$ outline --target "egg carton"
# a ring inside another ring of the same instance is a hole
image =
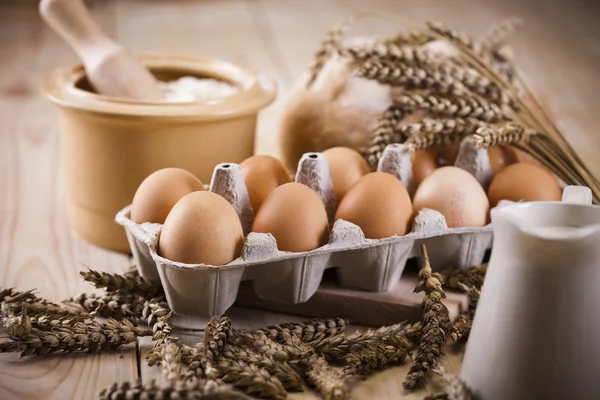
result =
[[[158,254],[157,247],[162,225],[153,223],[135,223],[130,218],[130,206],[125,207],[116,215],[116,221],[125,228],[134,258],[141,276],[148,279],[161,281],[170,307],[176,314],[201,319],[223,314],[235,301],[241,281],[251,280],[257,296],[266,300],[288,303],[306,302],[318,289],[325,269],[336,268],[338,283],[345,287],[373,292],[387,291],[397,283],[403,272],[407,259],[420,255],[420,245],[426,244],[433,269],[466,267],[481,263],[492,242],[492,230],[490,225],[474,228],[448,228],[443,215],[435,210],[423,209],[415,218],[412,231],[405,235],[379,239],[367,239],[357,225],[340,219],[334,222],[336,203],[325,156],[320,153],[305,153],[300,162],[294,181],[307,185],[315,191],[324,203],[332,228],[327,245],[308,252],[278,251],[276,239],[270,234],[251,232],[253,215],[241,169],[237,164],[223,163],[216,166],[208,189],[222,196],[230,202],[240,217],[246,238],[241,257],[223,266],[214,266],[199,264],[186,264],[166,259]],[[402,181],[412,195],[415,189],[409,152],[403,145],[393,144],[386,147],[378,166],[378,171],[390,173]],[[492,177],[487,151],[476,148],[473,142],[467,139],[462,143],[456,165],[468,170],[486,187]]]

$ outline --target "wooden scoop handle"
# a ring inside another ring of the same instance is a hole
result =
[[[41,16],[51,27],[56,32],[72,47],[87,67],[91,67],[109,54],[120,50],[121,46],[116,43],[106,36],[92,18],[82,0],[41,0],[39,7]]]
[[[132,55],[128,51],[105,35],[94,21],[85,6],[82,0],[41,0],[39,8],[40,14],[50,27],[58,33],[75,51],[84,65],[89,81],[99,94],[123,98],[157,101],[163,100],[163,95],[153,75]]]

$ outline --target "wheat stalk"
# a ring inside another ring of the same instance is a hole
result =
[[[0,318],[3,320],[15,316],[20,315],[24,305],[30,314],[37,314],[46,313],[54,315],[81,315],[81,310],[77,307],[72,307],[66,308],[45,299],[41,298],[35,294],[33,290],[25,291],[19,291],[14,288],[0,289]]]
[[[89,321],[89,317],[85,315],[76,315],[70,314],[42,312],[42,313],[33,314],[30,318],[30,323],[32,327],[42,331],[50,331],[62,327],[67,327],[72,326],[76,323]]]
[[[310,360],[306,373],[309,379],[315,386],[321,397],[325,400],[345,400],[350,398],[350,392],[347,385],[345,373],[340,370],[332,368],[323,357],[313,356]]]
[[[35,314],[46,313],[56,315],[72,315],[74,316],[82,314],[82,310],[78,307],[63,307],[43,300],[43,301],[6,302],[2,302],[0,308],[1,313],[3,317],[18,315],[22,308],[23,304],[27,304],[27,308],[31,314]]]
[[[456,42],[461,44],[467,48],[474,49],[474,41],[470,37],[470,36],[461,31],[451,29],[447,27],[442,23],[438,21],[430,21],[425,25],[432,31],[443,37],[449,38],[452,42]]]
[[[232,335],[231,320],[227,317],[212,317],[207,325],[204,336],[204,350],[205,366],[206,370],[205,373],[207,377],[212,378],[216,362],[220,359],[223,347],[226,345]]]
[[[182,355],[182,361],[187,367],[183,379],[193,381],[198,379],[202,379],[206,378],[206,360],[204,356],[204,342],[202,341],[197,343],[194,347],[183,345],[181,349]]]
[[[266,370],[270,374],[278,379],[286,390],[303,391],[305,386],[300,375],[286,362],[278,362],[273,358],[265,354],[261,354],[244,347],[228,344],[223,349],[222,353],[223,357],[232,360],[238,360],[248,364],[255,365]]]
[[[472,40],[461,33],[455,32],[438,24],[429,24],[429,33],[435,38],[443,39],[459,51],[463,59],[471,68],[461,69],[449,62],[447,67],[439,66],[445,73],[452,75],[453,80],[461,80],[466,72],[481,79],[481,84],[485,84],[487,88],[483,96],[494,102],[508,103],[516,112],[518,121],[533,131],[539,132],[546,137],[544,141],[549,143],[539,143],[533,147],[526,145],[520,149],[531,155],[554,172],[561,179],[568,184],[589,186],[592,190],[594,202],[600,204],[600,184],[570,146],[561,132],[546,110],[539,103],[518,71],[515,71],[515,82],[513,83],[500,73],[483,57],[479,54],[477,46],[473,44]],[[394,20],[408,25],[417,29],[421,28],[420,24],[398,15],[392,13],[373,10],[365,10],[355,15],[356,18],[370,18],[374,17]],[[366,72],[365,76],[372,75],[373,79],[378,78],[377,69],[383,69],[379,67]],[[523,94],[531,99],[533,104],[529,105],[524,100]],[[480,94],[479,89],[474,87],[470,89]]]
[[[509,123],[485,126],[479,129],[475,134],[475,141],[476,145],[482,148],[488,148],[496,146],[509,144],[515,147],[537,155],[542,164],[559,177],[570,184],[589,186],[591,183],[578,173],[572,164],[565,163],[555,156],[560,150],[556,142],[544,134],[528,130],[524,126],[511,122]]]
[[[418,150],[430,148],[434,146],[446,145],[460,142],[465,136],[472,133],[479,127],[486,124],[474,118],[452,118],[438,119],[426,118],[419,123],[407,125],[401,128],[400,133],[408,138],[404,143],[407,149],[413,152]]]
[[[324,338],[338,335],[344,332],[348,324],[347,320],[340,318],[334,318],[330,319],[313,319],[308,321],[297,323],[284,323],[279,325],[271,326],[255,331],[257,333],[264,333],[270,339],[279,342],[283,342],[287,334],[296,337],[303,342],[310,342],[323,339]]]
[[[472,327],[472,318],[468,312],[461,312],[458,316],[451,327],[449,332],[449,336],[450,340],[456,342],[462,339],[466,340],[469,334]]]
[[[20,291],[15,288],[8,288],[0,290],[0,303],[25,303],[23,302],[32,303],[37,303],[41,304],[59,306],[54,303],[39,297],[35,294],[35,290]]]
[[[475,138],[475,143],[478,148],[484,148],[486,149],[506,145],[512,145],[523,142],[527,142],[533,133],[523,126],[512,122],[504,124],[489,126],[483,126],[478,128],[474,136]]]
[[[344,359],[346,366],[344,370],[348,374],[366,375],[377,369],[381,369],[393,363],[402,363],[408,355],[408,353],[414,346],[414,342],[410,341],[403,335],[392,335],[380,341],[367,344],[365,348],[348,354]]]
[[[451,79],[462,84],[466,88],[470,91],[498,105],[507,105],[515,110],[519,108],[512,99],[493,81],[482,75],[477,71],[467,66],[458,65],[454,62],[448,61],[439,65],[439,74],[446,76],[446,79]]]
[[[463,289],[469,296],[469,306],[467,310],[460,313],[452,325],[449,331],[449,339],[457,343],[461,339],[466,341],[470,333],[476,308],[480,297],[480,290],[473,287],[466,288],[466,285]]]
[[[172,382],[180,381],[187,371],[186,365],[182,364],[182,346],[179,345],[176,338],[167,338],[163,343],[161,347],[161,360],[160,365],[164,377],[169,381],[174,381]]]
[[[136,295],[130,295],[108,294],[103,296],[82,293],[74,297],[63,301],[63,304],[72,308],[78,307],[83,312],[93,316],[118,319],[136,317],[141,315],[145,301],[143,298]]]
[[[286,362],[301,360],[306,359],[309,355],[307,352],[305,347],[294,343],[290,343],[282,344],[274,341],[267,337],[265,333],[259,331],[255,332],[236,330],[232,336],[231,343],[241,346],[247,346],[258,353],[265,354],[273,358],[277,361]]]
[[[525,103],[518,90],[504,78],[500,75],[470,48],[462,43],[447,36],[442,36],[462,52],[467,61],[482,74],[504,91],[514,104],[520,118],[535,131],[543,132],[543,136],[554,145],[555,151],[542,151],[538,148],[524,147],[525,151],[532,155],[545,165],[555,165],[554,172],[562,179],[569,184],[583,184],[591,188],[596,203],[600,202],[600,184],[589,171],[585,165],[569,145],[562,134],[543,107],[541,107],[524,80],[517,74],[517,83],[534,102],[535,111]],[[559,140],[555,141],[551,136],[550,132]]]
[[[600,194],[594,194],[594,178],[590,175],[587,177],[578,173],[576,165],[571,163],[567,163],[563,160],[555,156],[560,150],[557,142],[545,134],[534,134],[526,144],[526,148],[531,152],[539,155],[541,163],[558,177],[569,184],[587,186],[591,188],[594,195],[594,199],[598,199]]]
[[[310,75],[307,83],[307,87],[313,83],[328,59],[329,59],[333,52],[337,51],[340,47],[341,38],[354,22],[354,19],[349,19],[336,26],[329,31],[326,38],[322,43],[315,57],[315,62],[310,68]]]
[[[394,99],[394,103],[398,105],[405,110],[423,109],[439,116],[465,118],[472,118],[487,122],[493,123],[501,121],[506,121],[510,119],[502,110],[499,106],[485,99],[474,94],[468,95],[462,95],[442,96],[434,93],[422,92],[410,92],[405,93]]]
[[[462,283],[457,284],[461,290],[468,294],[469,298],[469,304],[468,309],[460,314],[455,321],[449,331],[449,336],[452,341],[458,341],[462,339],[466,340],[470,332],[478,303],[481,294],[480,289],[473,286],[468,286]]]
[[[162,348],[170,336],[173,330],[170,320],[172,313],[167,304],[161,301],[161,299],[153,299],[146,302],[143,309],[141,317],[152,327],[152,336],[155,341],[153,348],[147,353],[146,358],[149,366],[160,364],[162,359]]]
[[[416,30],[414,31],[404,32],[390,36],[384,39],[382,43],[391,44],[399,47],[410,46],[421,46],[426,44],[430,42],[435,39],[434,37],[427,32],[422,30]]]
[[[130,316],[134,320],[146,321],[149,327],[137,327],[128,318],[121,321],[110,319],[105,323],[98,323],[94,315],[83,312],[73,313],[36,296],[31,292],[19,292],[13,289],[0,290],[3,324],[12,341],[0,343],[0,352],[21,351],[23,355],[41,355],[52,352],[94,351],[109,350],[133,342],[140,336],[151,336],[157,341],[148,356],[149,365],[159,365],[167,381],[164,385],[133,383],[115,384],[101,392],[101,399],[202,398],[229,399],[248,399],[245,395],[206,377],[208,373],[221,382],[228,382],[247,393],[266,398],[281,399],[286,396],[286,390],[303,390],[305,386],[296,369],[302,369],[324,399],[345,399],[350,396],[346,377],[350,374],[364,374],[392,363],[404,360],[417,341],[431,341],[427,333],[423,335],[423,324],[430,325],[443,311],[432,296],[424,304],[424,309],[429,311],[423,321],[412,324],[404,323],[348,334],[344,333],[348,321],[341,319],[315,319],[301,323],[287,323],[249,332],[232,330],[229,318],[217,317],[210,320],[205,332],[205,340],[192,347],[179,344],[178,339],[172,336],[173,328],[170,323],[171,312],[162,297],[146,299],[139,314]],[[107,297],[79,296],[80,302],[97,311],[97,303]],[[319,352],[331,359],[346,361],[346,369],[333,368]],[[36,308],[43,308],[42,312],[29,316],[29,308],[32,304]],[[142,298],[131,295],[116,296],[121,299],[132,298],[138,303]],[[120,277],[110,277],[113,282],[120,282]],[[431,285],[434,276],[424,284]],[[57,313],[47,311],[58,307]]]
[[[128,320],[118,321],[110,318],[106,323],[101,324],[89,319],[83,321],[73,320],[67,325],[62,324],[49,330],[41,330],[32,326],[25,312],[20,318],[11,320],[6,329],[13,341],[0,343],[0,352],[20,352],[21,356],[42,355],[54,352],[74,352],[81,351],[96,352],[104,350],[115,349],[127,344],[134,342],[137,337],[150,335],[151,331],[145,328],[136,327]]]
[[[392,336],[403,336],[410,341],[415,341],[419,339],[421,334],[421,323],[410,324],[403,322],[398,324],[381,327],[375,330],[358,330],[351,334],[347,335],[345,334],[327,338],[311,343],[312,347],[317,354],[321,354],[330,360],[341,359],[352,353],[361,351],[371,344],[383,341]]]
[[[84,280],[92,284],[97,288],[104,288],[108,293],[122,295],[131,295],[140,296],[146,298],[152,298],[163,294],[162,288],[159,282],[151,282],[141,277],[136,270],[131,271],[123,275],[114,273],[102,272],[89,269],[86,271],[81,271],[80,274]]]
[[[463,289],[463,285],[469,287],[473,287],[479,289],[481,289],[487,270],[488,264],[482,264],[466,268],[458,268],[451,270],[442,272],[444,279],[444,287],[454,289]]]
[[[517,17],[512,17],[492,25],[481,37],[477,42],[480,54],[492,54],[510,34],[523,25],[523,21]]]
[[[375,129],[366,153],[366,158],[372,169],[376,169],[379,160],[386,146],[391,143],[395,134],[397,125],[398,125],[404,116],[403,109],[396,104],[392,104],[383,114],[380,118]]]
[[[422,66],[401,62],[395,62],[387,60],[370,60],[357,61],[356,75],[366,79],[371,79],[383,84],[397,87],[401,87],[407,90],[430,90],[436,93],[444,94],[453,93],[459,94],[465,92],[465,87],[455,78],[441,69],[428,66]]]
[[[435,62],[435,60],[430,53],[422,48],[413,46],[407,46],[399,47],[390,43],[378,42],[377,43],[359,47],[342,48],[338,50],[340,54],[353,60],[354,64],[358,64],[368,62],[384,61],[391,64],[396,63],[402,63],[410,65],[415,65],[419,66],[428,65]]]
[[[423,386],[430,370],[437,365],[439,358],[446,343],[446,333],[450,321],[449,317],[448,310],[441,300],[446,297],[442,287],[443,278],[440,274],[432,272],[425,244],[421,246],[425,263],[418,273],[419,279],[414,292],[425,291],[425,296],[422,302],[422,334],[413,363],[409,371],[403,384],[404,388],[408,389],[412,389],[418,386]]]
[[[221,385],[211,381],[206,381],[193,383],[181,382],[174,382],[166,386],[160,387],[154,380],[146,385],[139,381],[134,383],[126,382],[120,384],[115,383],[110,387],[103,390],[100,394],[100,400],[113,400],[117,399],[130,400],[173,399],[201,399],[224,400],[251,400],[251,398],[243,393],[234,390],[228,385]]]
[[[215,374],[220,380],[226,383],[230,383],[235,387],[243,391],[248,394],[263,398],[277,400],[286,398],[287,392],[279,380],[270,374],[267,370],[256,365],[250,364],[240,360],[234,360],[226,358],[221,358],[216,365]]]

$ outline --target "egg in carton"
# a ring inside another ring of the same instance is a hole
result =
[[[337,278],[340,286],[374,292],[388,291],[398,282],[408,259],[417,256],[421,244],[426,244],[432,265],[436,270],[448,267],[467,267],[481,262],[492,243],[492,226],[449,228],[443,215],[435,210],[422,209],[415,218],[412,231],[403,236],[394,236],[382,239],[368,239],[357,225],[340,219],[333,221],[337,207],[326,157],[320,153],[305,153],[300,161],[294,180],[311,188],[322,200],[332,227],[327,244],[309,252],[290,252],[278,250],[277,243],[272,234],[251,232],[253,214],[242,172],[238,164],[222,163],[215,168],[209,190],[222,196],[232,204],[242,223],[245,239],[241,257],[225,265],[215,266],[174,262],[159,255],[156,247],[163,224],[149,223],[137,224],[130,219],[130,205],[117,214],[116,221],[124,227],[139,271],[144,278],[161,281],[170,307],[178,315],[186,316],[184,325],[192,327],[209,317],[222,314],[234,304],[241,281],[251,280],[256,294],[263,299],[287,303],[299,303],[307,301],[318,289],[326,268],[337,268]],[[411,195],[415,192],[410,153],[403,144],[391,144],[386,148],[378,166],[378,171],[388,173],[401,180]],[[470,172],[486,189],[492,176],[487,150],[477,149],[470,137],[462,141],[456,165]]]

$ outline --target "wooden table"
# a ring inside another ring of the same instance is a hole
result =
[[[65,212],[65,197],[60,174],[60,160],[56,110],[39,95],[40,79],[53,68],[73,64],[76,57],[59,38],[47,29],[37,14],[35,0],[4,0],[0,8],[0,287],[15,286],[22,289],[38,288],[43,296],[56,300],[91,289],[77,277],[77,272],[87,266],[100,270],[123,271],[132,263],[129,257],[89,245],[70,231]],[[309,65],[312,55],[328,28],[365,4],[363,0],[303,0],[169,1],[100,0],[90,3],[94,16],[108,33],[135,51],[163,51],[192,53],[222,58],[276,78],[280,88],[279,100],[262,114],[256,152],[277,154],[276,134],[278,119],[289,88],[295,77]],[[371,0],[368,7],[390,10],[418,20],[438,19],[471,33],[483,32],[493,21],[519,14],[528,23],[514,42],[519,62],[536,90],[547,94],[571,143],[596,174],[600,175],[600,161],[594,156],[600,147],[598,104],[600,99],[600,25],[597,20],[598,3],[592,1],[547,0],[543,2],[515,0],[446,1]],[[21,360],[15,355],[0,355],[0,399],[94,399],[100,390],[114,382],[157,377],[156,369],[148,369],[140,358],[149,344],[147,340],[113,354],[60,356]],[[400,386],[408,367],[394,367],[355,385],[354,398],[398,399],[421,398],[424,392],[406,395]],[[283,315],[236,308],[230,314],[237,326],[254,327],[298,318]],[[449,370],[458,371],[461,354],[451,352],[444,360]],[[310,394],[300,394],[291,398],[316,398]]]

